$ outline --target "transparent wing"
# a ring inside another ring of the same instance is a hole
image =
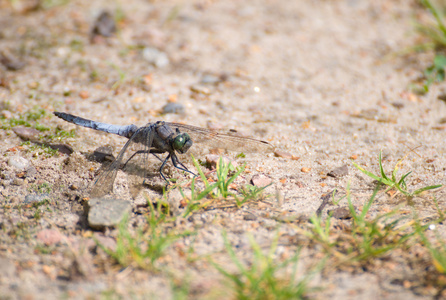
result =
[[[129,177],[129,187],[132,197],[136,197],[140,189],[141,189],[143,180],[146,174],[146,170],[150,148],[152,144],[154,133],[151,126],[139,128],[136,132],[123,147],[114,162],[101,172],[94,184],[91,191],[90,196],[94,198],[101,197],[113,192],[113,186],[118,170],[123,166]]]
[[[147,173],[147,169],[149,165],[149,156],[154,136],[154,132],[152,127],[144,127],[139,131],[135,134],[141,135],[135,139],[138,141],[142,140],[142,142],[134,142],[133,147],[133,152],[132,156],[128,159],[125,165],[125,171],[128,175],[129,187],[130,193],[133,198],[136,198],[143,186],[143,182],[146,177]]]
[[[274,152],[274,147],[266,141],[257,140],[252,138],[242,137],[234,135],[221,133],[203,128],[177,123],[165,123],[174,129],[178,128],[181,132],[185,132],[189,134],[194,144],[195,143],[202,144],[212,148],[218,148],[248,153],[251,152]]]

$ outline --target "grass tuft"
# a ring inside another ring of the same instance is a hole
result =
[[[180,192],[187,202],[188,203],[183,217],[186,217],[192,213],[201,209],[205,208],[213,202],[212,200],[218,199],[222,199],[234,202],[235,206],[239,208],[250,201],[256,201],[262,198],[262,191],[270,185],[261,188],[250,185],[246,185],[241,191],[242,197],[234,192],[230,191],[231,186],[245,169],[245,166],[235,169],[231,163],[226,163],[220,156],[216,171],[217,177],[217,181],[212,183],[207,179],[196,159],[192,156],[193,162],[198,171],[199,175],[205,186],[205,190],[198,191],[196,187],[196,178],[193,178],[191,184],[191,194],[190,199],[187,199],[182,189],[180,187]],[[206,202],[205,199],[209,199]]]
[[[390,178],[386,175],[384,169],[382,165],[382,153],[380,150],[379,156],[379,160],[380,176],[376,175],[360,166],[353,161],[352,162],[355,167],[366,175],[374,179],[380,183],[384,184],[388,186],[386,192],[392,189],[396,189],[404,195],[408,197],[413,197],[422,193],[422,192],[438,188],[443,185],[437,185],[427,186],[416,190],[410,193],[407,189],[406,178],[412,173],[411,171],[405,174],[398,179],[397,178],[397,173],[400,165],[407,155],[398,161],[393,170]]]
[[[156,207],[148,200],[151,209],[150,213],[147,217],[147,228],[137,228],[133,234],[129,229],[129,219],[128,215],[122,220],[118,226],[118,233],[116,250],[112,251],[101,244],[97,241],[96,242],[101,248],[119,264],[124,267],[131,266],[147,270],[158,270],[157,261],[164,256],[166,250],[172,243],[180,238],[190,234],[187,232],[177,234],[171,231],[167,232],[162,225],[165,223],[170,222],[169,217],[169,211],[164,209],[169,206],[160,204]]]
[[[216,263],[211,260],[212,265],[222,274],[228,279],[232,287],[236,299],[304,299],[308,293],[315,289],[309,288],[309,281],[322,267],[324,260],[318,266],[298,279],[297,269],[300,251],[297,251],[292,257],[281,262],[277,262],[275,258],[275,253],[277,249],[279,235],[274,239],[267,254],[264,254],[260,246],[255,240],[252,235],[248,235],[252,251],[252,261],[248,266],[239,259],[229,241],[225,232],[223,232],[223,236],[226,250],[230,257],[231,261],[235,264],[238,269],[238,273],[233,273],[228,271],[222,266]]]
[[[398,209],[370,218],[369,214],[379,188],[379,183],[372,196],[363,205],[358,214],[352,203],[350,191],[348,187],[346,196],[351,217],[351,224],[347,227],[343,227],[334,229],[332,217],[328,216],[325,220],[315,214],[309,219],[313,226],[310,232],[304,232],[308,237],[322,245],[325,251],[333,255],[338,258],[340,264],[356,262],[368,263],[374,258],[381,257],[393,250],[402,247],[404,248],[409,246],[409,241],[416,233],[411,229],[412,221],[406,221],[407,217],[396,217],[399,213]]]

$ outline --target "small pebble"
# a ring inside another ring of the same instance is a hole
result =
[[[391,105],[398,109],[400,109],[404,107],[404,103],[402,102],[394,102],[390,104],[393,104]]]
[[[17,126],[12,128],[13,132],[22,139],[26,141],[34,141],[38,140],[39,134],[40,136],[40,131],[37,130],[33,128],[22,126]]]
[[[102,146],[95,149],[92,156],[92,159],[98,162],[103,162],[107,160],[114,160],[113,153],[113,148],[110,146]]]
[[[348,175],[348,169],[347,165],[343,165],[343,166],[336,168],[329,172],[327,175],[332,177],[337,178],[342,177]]]
[[[331,214],[332,216],[333,217],[337,219],[349,219],[352,217],[351,213],[349,209],[345,207],[338,207],[340,208],[335,208],[337,209],[327,211],[327,214]]]
[[[15,168],[18,171],[24,171],[30,166],[30,162],[24,158],[19,156],[13,156],[8,159],[8,165]]]
[[[19,70],[25,66],[25,63],[14,56],[10,53],[6,51],[4,51],[0,53],[0,61],[8,70],[13,71]]]
[[[90,227],[96,229],[102,229],[106,227],[113,227],[117,225],[122,219],[131,209],[131,202],[116,198],[109,199],[101,198],[93,198],[95,199],[90,199],[88,203],[89,207],[88,218],[88,222]]]
[[[200,81],[201,84],[216,84],[222,81],[220,76],[211,75],[207,74],[209,75],[204,75]]]
[[[190,90],[195,93],[206,95],[210,95],[211,93],[210,89],[202,85],[195,84],[190,87]]]
[[[173,102],[170,102],[163,106],[162,111],[163,114],[184,114],[185,112],[185,108],[182,104]]]
[[[70,155],[74,152],[73,148],[70,146],[66,144],[51,144],[47,145],[52,149],[60,151],[58,152],[60,153]]]
[[[311,170],[311,168],[306,167],[302,167],[301,170],[303,173],[309,173]]]
[[[53,219],[52,220],[57,227],[59,228],[63,228],[68,229],[66,228],[74,229],[74,227],[78,224],[81,219],[81,218],[78,214],[74,213],[66,213],[64,212],[59,214]]]
[[[258,175],[254,175],[251,180],[251,184],[257,187],[263,187],[267,186],[272,183],[272,179],[267,176],[263,174],[256,174]]]
[[[246,213],[243,217],[244,220],[249,221],[253,221],[257,220],[257,216],[255,214],[251,213]]]
[[[103,11],[99,16],[96,21],[93,27],[92,34],[93,36],[100,35],[106,37],[111,37],[116,31],[116,26],[115,21],[112,15],[107,11]]]
[[[274,153],[275,156],[278,157],[279,157],[287,159],[297,160],[301,157],[298,157],[294,155],[287,152],[282,151],[278,150],[275,150]]]
[[[147,47],[142,51],[143,58],[151,64],[158,68],[162,68],[168,66],[170,62],[168,57],[166,53],[162,52],[155,48]]]
[[[88,91],[81,91],[79,94],[80,98],[85,99],[86,99],[90,96],[89,95]]]

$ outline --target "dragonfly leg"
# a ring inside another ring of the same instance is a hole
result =
[[[155,157],[163,163],[159,171],[163,179],[168,182],[168,181],[162,172],[162,170],[170,157],[170,155],[165,159],[164,160],[162,159],[157,155],[149,150],[150,151],[144,150],[139,150],[132,154],[128,160],[124,163],[123,167],[124,169],[128,162],[138,154],[142,154],[149,153],[153,154]]]
[[[171,154],[169,154],[163,162],[159,170],[159,172],[163,179],[167,182],[168,182],[168,181],[164,175],[162,171],[167,162],[171,156]]]
[[[178,169],[185,171],[195,176],[197,176],[196,174],[190,171],[180,162],[175,154],[172,154],[171,157],[172,162],[174,166]],[[178,166],[179,165],[181,166]]]
[[[124,164],[123,167],[124,168],[130,160],[134,158],[134,156],[136,156],[138,154],[143,154],[149,152],[146,150],[141,150],[134,152],[127,160]]]
[[[169,154],[163,162],[159,170],[160,174],[165,181],[167,181],[167,180],[162,171],[170,157],[174,166],[174,167],[178,169],[189,173],[195,176],[197,176],[196,174],[188,170],[178,159],[175,154]],[[155,153],[154,155],[156,156]]]
[[[164,162],[164,160],[162,159],[154,153],[151,152],[151,154],[155,156],[156,158],[162,162]]]
[[[149,150],[150,151],[144,150],[141,150],[134,152],[127,160],[123,166],[125,167],[128,162],[132,159],[138,154],[150,153],[154,155],[156,158],[162,162],[164,162],[164,160],[162,159],[154,153],[153,152]]]

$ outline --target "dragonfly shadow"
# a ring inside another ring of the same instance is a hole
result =
[[[146,154],[142,151],[137,151],[128,158],[122,161],[118,167],[119,170],[125,173],[128,177],[128,182],[131,195],[135,198],[136,196],[142,189],[147,188],[158,193],[162,194],[166,186],[166,182],[160,176],[159,169],[164,159],[163,157],[151,155],[149,157],[145,164],[141,164],[140,157]],[[86,155],[86,158],[90,161],[96,162],[101,164],[101,166],[95,173],[96,177],[100,176],[102,173],[107,171],[110,166],[116,159],[113,154],[111,148],[107,146],[97,148],[93,153]],[[166,169],[171,170],[170,165],[166,165]]]

